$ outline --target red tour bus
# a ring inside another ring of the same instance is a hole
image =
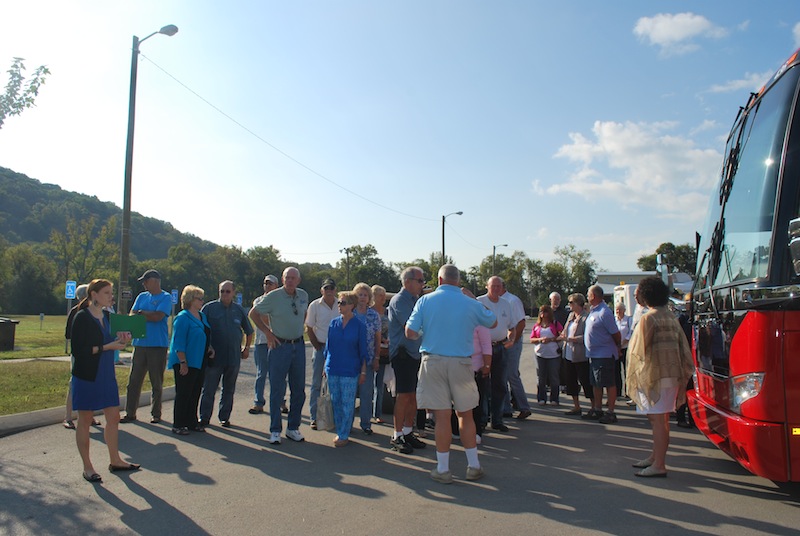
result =
[[[800,113],[798,96],[800,73],[800,49],[792,55],[759,92],[751,95],[745,107],[741,108],[729,135],[719,185],[712,193],[704,234],[698,236],[697,275],[692,305],[694,328],[695,389],[689,393],[689,404],[697,426],[714,443],[752,473],[776,481],[800,481]]]

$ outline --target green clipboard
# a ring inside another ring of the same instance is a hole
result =
[[[146,318],[141,315],[135,315],[131,316],[111,313],[110,316],[110,331],[113,337],[119,332],[130,332],[133,338],[142,338],[146,336]]]

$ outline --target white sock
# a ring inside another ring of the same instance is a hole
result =
[[[401,436],[403,435],[402,431],[394,431],[393,434],[393,439],[397,439]]]
[[[408,426],[404,426],[402,430],[403,435],[407,435],[412,433],[413,429],[412,427]]]
[[[449,471],[449,451],[444,453],[436,451],[437,463],[437,471],[440,473],[444,473]]]
[[[480,465],[478,457],[478,451],[477,447],[465,449],[465,451],[469,467],[476,468],[480,468]]]

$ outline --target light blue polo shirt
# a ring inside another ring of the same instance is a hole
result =
[[[158,294],[154,295],[147,291],[140,293],[135,300],[131,310],[139,310],[151,312],[158,311],[163,312],[165,316],[160,321],[156,322],[146,321],[146,336],[143,338],[133,338],[132,345],[136,347],[161,347],[166,348],[169,346],[168,325],[168,319],[172,310],[172,302],[171,294],[163,290]]]
[[[490,327],[497,321],[496,315],[476,300],[465,296],[457,286],[443,284],[435,291],[419,298],[406,325],[410,329],[421,334],[422,341],[420,348],[422,352],[452,357],[470,357],[473,352],[473,339],[475,327],[479,325]]]
[[[584,342],[586,350],[586,356],[589,358],[618,358],[618,347],[612,336],[619,331],[613,314],[611,310],[604,301],[591,308],[586,320],[584,335]]]

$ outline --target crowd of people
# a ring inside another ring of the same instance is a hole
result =
[[[373,435],[372,424],[384,422],[381,398],[389,385],[395,398],[390,448],[405,455],[428,446],[421,438],[426,424],[433,424],[436,465],[429,476],[444,485],[453,482],[449,461],[451,441],[458,436],[467,456],[466,480],[477,480],[486,475],[477,454],[485,429],[507,434],[506,418],[527,419],[532,412],[519,371],[526,319],[521,299],[508,292],[501,277],[490,277],[484,295],[478,297],[461,287],[458,267],[448,263],[439,269],[437,290],[426,293],[424,272],[418,266],[407,267],[400,275],[401,288],[386,305],[387,293],[383,287],[357,283],[352,290],[338,292],[334,279],[323,280],[320,298],[310,302],[296,267],[285,268],[280,284],[274,274],[264,277],[264,294],[255,299],[249,312],[234,301],[235,282],[220,282],[218,299],[206,302],[204,289],[188,284],[180,295],[182,310],[175,318],[169,340],[167,323],[172,297],[160,288],[161,274],[150,269],[139,278],[143,288],[129,314],[145,316],[145,334],[132,340],[134,350],[127,389],[126,416],[120,417],[113,353],[129,344],[131,334],[111,332],[108,310],[114,295],[110,282],[96,279],[88,285],[87,294],[68,321],[74,359],[70,403],[78,413],[77,442],[86,481],[101,482],[89,458],[89,430],[95,411],[103,410],[107,422],[105,432],[111,471],[140,469],[120,458],[117,445],[118,423],[135,422],[142,382],[147,373],[152,385],[151,423],[160,423],[163,375],[167,366],[175,376],[175,397],[172,432],[180,436],[204,432],[212,418],[217,390],[221,390],[217,416],[221,427],[230,427],[236,383],[241,361],[247,359],[255,338],[256,375],[252,414],[266,413],[265,385],[269,381],[269,443],[279,445],[283,438],[302,443],[301,414],[306,398],[306,334],[313,350],[309,413],[311,428],[317,430],[322,388],[326,385],[335,426],[334,447],[348,446],[357,416],[362,435]],[[666,477],[665,457],[669,438],[669,415],[679,403],[692,368],[686,338],[675,318],[666,308],[668,289],[658,278],[647,278],[640,284],[636,299],[650,310],[635,322],[618,306],[614,317],[598,285],[568,297],[569,311],[562,307],[559,293],[550,294],[550,303],[540,307],[529,339],[535,350],[538,374],[537,404],[560,406],[560,389],[572,398],[573,407],[565,413],[606,424],[616,423],[615,402],[624,389],[653,426],[653,450],[649,457],[635,464],[641,477]],[[580,404],[581,393],[592,405],[585,414]]]

